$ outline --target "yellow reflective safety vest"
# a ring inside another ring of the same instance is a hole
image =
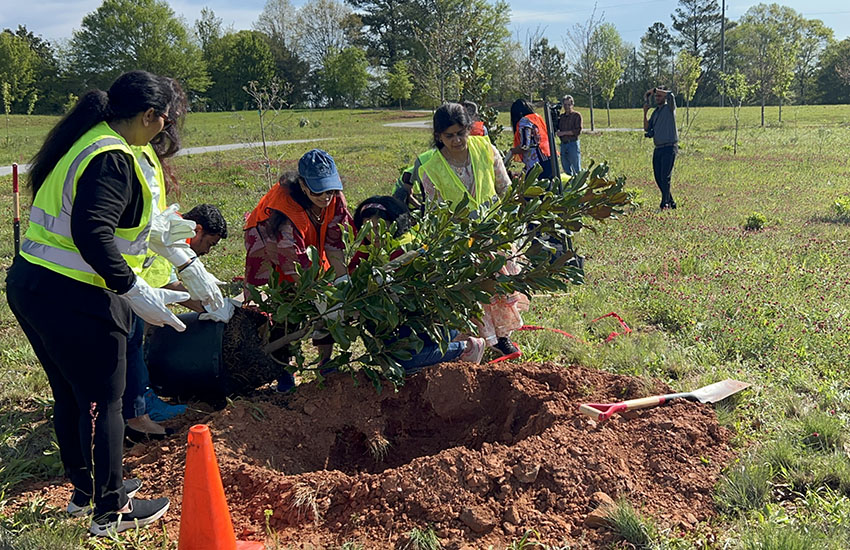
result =
[[[470,136],[467,141],[475,183],[474,196],[469,197],[471,206],[476,208],[484,202],[489,201],[496,195],[494,165],[494,154],[492,145],[489,138],[480,136]],[[422,171],[427,175],[445,201],[451,204],[455,204],[461,200],[464,194],[469,195],[463,183],[448,163],[442,154],[434,154],[421,166],[420,179]]]
[[[151,287],[160,288],[170,283],[172,279],[173,267],[171,263],[163,257],[149,250],[148,251],[139,274]],[[157,200],[153,210],[152,217],[157,215],[164,211],[167,207],[166,192],[163,171],[158,160],[154,154],[153,160],[148,157],[153,165],[155,172],[151,173],[145,170],[148,184],[151,188],[152,194]],[[147,155],[146,148],[132,147],[133,151]],[[157,190],[152,189],[157,185]]]
[[[30,211],[29,226],[21,246],[21,254],[26,260],[76,280],[107,289],[106,283],[82,257],[74,243],[71,233],[71,215],[76,194],[78,180],[92,159],[98,154],[114,150],[124,151],[133,158],[136,174],[142,185],[143,209],[139,225],[129,228],[116,228],[114,236],[115,245],[131,269],[137,274],[141,269],[147,250],[152,210],[152,196],[143,170],[128,143],[105,122],[101,122],[85,133],[60,160],[47,177],[35,196]],[[162,172],[152,148],[148,144],[145,148],[145,154],[151,159],[157,171]]]

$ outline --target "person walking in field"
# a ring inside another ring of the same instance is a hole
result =
[[[565,95],[562,100],[562,104],[564,111],[560,116],[558,122],[558,128],[556,134],[560,139],[561,158],[562,166],[565,172],[570,175],[576,175],[581,169],[581,159],[579,137],[582,130],[582,118],[581,114],[574,110],[574,98],[570,95]]]
[[[677,205],[671,193],[671,177],[678,150],[678,135],[676,123],[676,106],[674,94],[670,91],[660,87],[646,91],[643,109],[645,136],[654,139],[654,150],[652,160],[654,175],[657,184],[661,193],[660,210],[675,209]],[[654,102],[655,108],[651,115],[647,118],[648,111]]]

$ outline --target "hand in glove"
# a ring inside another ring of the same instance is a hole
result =
[[[123,295],[128,301],[133,311],[146,322],[156,326],[169,325],[179,332],[184,331],[186,327],[164,304],[186,301],[190,298],[189,294],[185,292],[153,288],[141,278],[137,277],[133,286]]]
[[[221,308],[215,309],[209,306],[205,306],[206,312],[199,315],[199,320],[208,320],[225,323],[229,322],[235,312],[236,307],[241,307],[241,303],[229,298],[224,300],[224,304]]]
[[[170,206],[164,211],[154,218],[151,223],[151,241],[156,241],[166,246],[170,246],[195,236],[196,221],[183,219],[177,212],[180,206],[175,203]]]
[[[193,299],[198,300],[205,306],[211,306],[212,309],[221,309],[224,305],[224,299],[217,284],[221,282],[213,276],[207,271],[199,258],[195,255],[187,265],[178,270],[180,278]]]

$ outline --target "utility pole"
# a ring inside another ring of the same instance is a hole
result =
[[[725,73],[725,7],[726,1],[722,0],[721,30],[720,57],[720,70],[721,74]],[[722,92],[720,95],[720,106],[723,107],[724,105],[724,95]]]

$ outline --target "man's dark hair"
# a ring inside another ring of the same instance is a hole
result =
[[[227,223],[220,210],[215,206],[211,204],[200,204],[181,216],[185,219],[195,221],[198,225],[202,226],[206,234],[217,235],[223,239],[227,238]]]

